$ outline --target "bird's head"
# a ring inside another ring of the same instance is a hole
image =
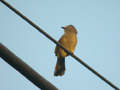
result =
[[[67,33],[73,33],[77,34],[77,32],[76,28],[72,25],[68,25],[60,28],[64,29],[64,32]]]

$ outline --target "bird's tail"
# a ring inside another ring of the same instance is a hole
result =
[[[60,76],[64,75],[65,69],[65,58],[58,58],[57,61],[54,73],[54,76]]]

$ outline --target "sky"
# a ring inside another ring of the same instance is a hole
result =
[[[5,0],[8,2],[40,27],[54,38],[58,40],[64,32],[60,27],[71,24],[75,26],[78,32],[77,36],[78,42],[74,54],[81,58],[85,62],[109,80],[120,88],[120,69],[119,71],[120,65],[120,27],[120,0]],[[4,44],[8,48],[14,53],[46,79],[54,85],[61,90],[115,90],[95,75],[74,59],[70,56],[66,57],[66,71],[64,76],[60,77],[54,77],[53,73],[57,59],[54,53],[54,50],[56,45],[43,35],[36,30],[4,5],[0,2],[0,43]],[[0,90],[40,90],[29,81],[22,75],[9,65],[0,58]]]

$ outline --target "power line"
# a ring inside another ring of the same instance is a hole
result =
[[[14,68],[23,75],[34,84],[39,88],[41,88],[43,90],[59,90],[49,82],[46,80],[34,70],[19,58],[9,50],[3,45],[0,43],[0,57]]]
[[[25,16],[12,6],[4,0],[1,0],[1,2],[14,12],[27,22],[35,28],[49,39],[54,42],[54,43],[58,45],[66,52],[70,55],[76,60],[83,65],[92,72],[105,82],[113,88],[117,90],[120,90],[119,88],[107,79],[103,76],[97,72],[97,71],[92,68],[87,64],[84,62],[78,57],[72,53],[67,50],[59,43],[47,33],[34,23]]]

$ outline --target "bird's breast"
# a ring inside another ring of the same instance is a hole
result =
[[[73,53],[76,46],[77,40],[76,34],[72,34],[70,35],[71,34],[67,35],[67,39],[66,40],[67,46],[66,46],[69,51]]]

